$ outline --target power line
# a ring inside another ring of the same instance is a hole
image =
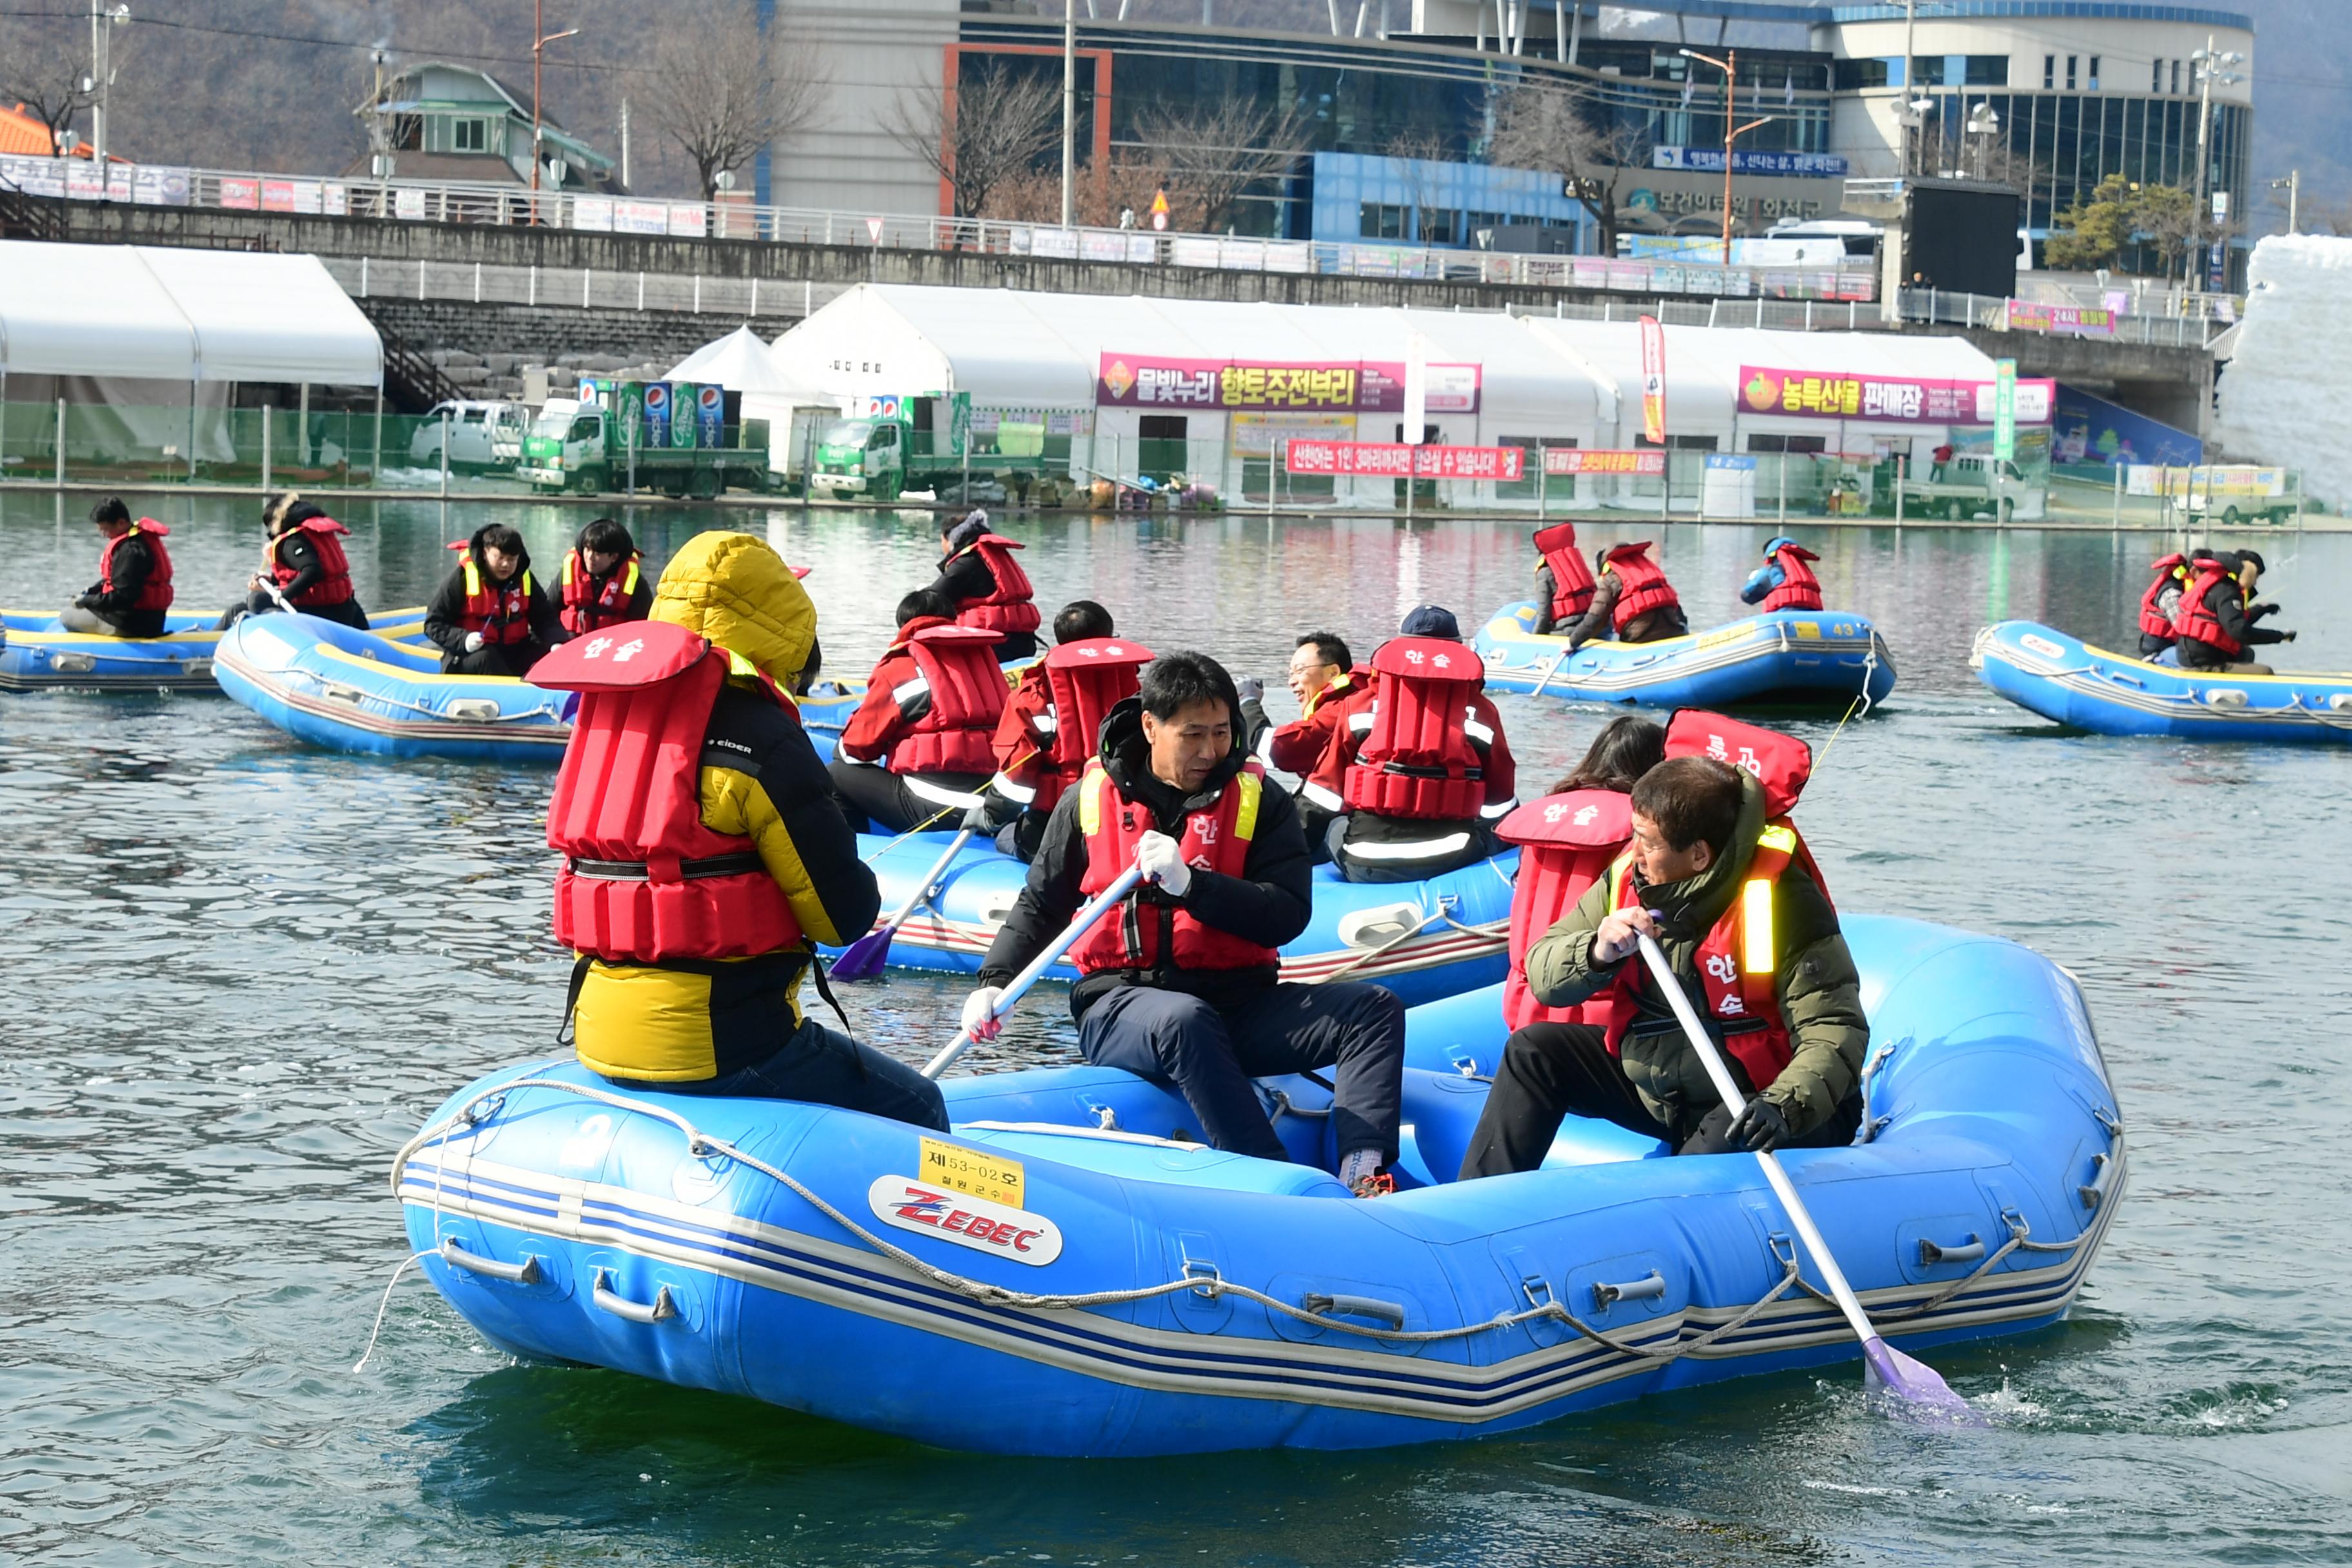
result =
[[[226,26],[164,18],[132,16],[128,25],[315,47],[371,52],[379,46],[361,41]],[[402,50],[421,57],[427,53],[469,62],[529,66],[530,56],[509,56],[453,49]],[[567,68],[631,74],[651,74],[651,67],[568,59],[562,62]],[[86,22],[87,13],[50,10],[11,9],[0,12],[1,16]]]

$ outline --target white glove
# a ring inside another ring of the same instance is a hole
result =
[[[484,635],[479,632],[469,632],[465,638],[464,650],[468,654],[478,651],[485,644]]]
[[[968,996],[962,1009],[960,1026],[972,1040],[984,1042],[994,1039],[1002,1031],[1002,1021],[996,1015],[997,1006],[1003,994],[1001,987],[989,986],[977,989]]]
[[[1182,860],[1179,841],[1157,831],[1148,831],[1138,840],[1137,863],[1146,879],[1155,883],[1170,895],[1181,899],[1188,891],[1192,879],[1192,868]]]
[[[1265,692],[1265,681],[1260,678],[1243,678],[1237,683],[1237,695],[1242,702],[1262,701]]]

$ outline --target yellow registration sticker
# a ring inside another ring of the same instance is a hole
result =
[[[919,1180],[1015,1208],[1024,1207],[1024,1171],[1021,1161],[924,1136],[920,1141]]]
[[[1710,632],[1697,637],[1695,647],[1698,649],[1704,650],[1743,640],[1748,634],[1745,627],[1736,627]]]
[[[1798,637],[1809,640],[1821,640],[1820,624],[1807,621],[1800,621],[1794,624]]]

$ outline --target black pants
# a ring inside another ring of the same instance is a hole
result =
[[[1686,618],[1677,609],[1658,609],[1633,617],[1618,636],[1618,641],[1629,644],[1647,643],[1687,635]]]
[[[443,651],[443,674],[524,677],[550,649],[535,641],[511,645],[487,644],[471,653],[454,654]]]
[[[1460,1170],[1460,1180],[1532,1170],[1539,1166],[1568,1113],[1606,1121],[1674,1144],[1678,1154],[1725,1152],[1722,1135],[1730,1119],[1722,1105],[1677,1116],[1672,1126],[1655,1120],[1605,1044],[1605,1032],[1595,1025],[1535,1023],[1510,1035],[1486,1104]],[[1864,1103],[1857,1089],[1823,1126],[1785,1146],[1801,1148],[1843,1146],[1851,1142],[1860,1125]],[[1726,1056],[1727,1065],[1744,1095],[1754,1093],[1738,1059]]]
[[[1261,1107],[1251,1079],[1337,1065],[1334,1128],[1339,1154],[1377,1147],[1385,1164],[1397,1157],[1404,1037],[1404,1007],[1391,992],[1358,982],[1316,985],[1279,984],[1222,1009],[1190,994],[1140,984],[1117,988],[1091,1003],[1080,1020],[1079,1049],[1087,1060],[1172,1085],[1184,1095],[1213,1147],[1274,1160],[1289,1159]]]
[[[1496,852],[1497,843],[1483,822],[1432,822],[1376,817],[1361,811],[1346,817],[1345,837],[1337,837],[1327,827],[1331,860],[1345,881],[1360,884],[1387,884],[1413,882],[1477,863]],[[1384,857],[1370,852],[1391,844],[1436,843],[1456,834],[1467,840],[1458,848],[1407,858]]]
[[[805,1019],[771,1058],[709,1079],[685,1082],[610,1079],[622,1087],[682,1094],[782,1099],[841,1107],[944,1132],[950,1126],[940,1088],[915,1068],[809,1019]]]
[[[836,756],[827,764],[830,780],[852,830],[895,834],[907,832],[937,816],[936,827],[948,831],[959,827],[969,806],[927,796],[910,785],[909,775],[897,774],[879,765],[856,763]],[[929,773],[919,775],[924,786],[937,793],[978,795],[991,775]]]
[[[1040,847],[1051,813],[1033,810],[1023,810],[1017,817],[996,833],[994,842],[999,852],[1015,858],[1025,865],[1032,862]]]
[[[360,601],[355,598],[335,605],[314,606],[296,606],[300,612],[363,630],[369,630],[369,623]],[[216,629],[226,630],[244,615],[270,613],[279,610],[278,603],[264,590],[255,588],[244,599],[226,611],[216,623]]]

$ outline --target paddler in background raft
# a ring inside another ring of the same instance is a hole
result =
[[[815,964],[812,942],[843,943],[870,929],[879,910],[879,892],[785,689],[814,647],[817,613],[794,574],[764,542],[749,534],[708,531],[688,542],[664,571],[647,623],[578,637],[541,662],[534,682],[583,694],[549,813],[548,843],[566,857],[555,885],[555,937],[577,952],[570,1010],[578,1059],[617,1085],[684,1093],[782,1098],[846,1107],[943,1131],[949,1127],[940,1090],[916,1070],[803,1016],[800,986]]]
[[[1248,739],[1247,749],[1275,768],[1302,777],[1311,773],[1327,747],[1345,699],[1370,683],[1371,671],[1354,669],[1349,646],[1334,633],[1312,632],[1298,638],[1287,668],[1286,685],[1302,708],[1300,719],[1276,727],[1263,710],[1264,682],[1252,677],[1237,682]],[[1311,841],[1317,830],[1310,816],[1308,828]]]
[[[837,742],[827,773],[852,827],[898,834],[979,806],[993,764],[992,741],[1009,693],[996,654],[1002,637],[996,633],[956,625],[940,595],[926,588],[906,595],[896,610],[899,634],[871,671],[866,693]]]
[[[527,550],[520,532],[504,524],[488,524],[476,531],[469,540],[448,546],[465,554],[427,605],[423,630],[443,651],[443,673],[521,677],[553,647],[566,640],[552,601],[533,577]]]
[[[1136,692],[1139,670],[1153,657],[1148,648],[1117,640],[1112,615],[1100,604],[1080,599],[1064,606],[1053,622],[1055,650],[1021,670],[992,737],[992,751],[997,769],[963,826],[993,838],[1000,851],[1027,863],[1033,858],[1054,805],[1093,754],[1093,733],[1110,709]]]
[[[1765,563],[1750,574],[1738,595],[1745,604],[1759,604],[1765,614],[1785,609],[1819,611],[1824,606],[1820,585],[1809,564],[1820,557],[1802,547],[1788,536],[1777,536],[1766,543],[1763,553]]]
[[[282,599],[299,611],[365,631],[370,625],[352,584],[348,557],[341,542],[351,531],[293,491],[268,498],[264,506],[265,542],[261,570],[250,579],[247,595],[225,612],[215,626],[224,630],[242,616],[277,611]]]
[[[1033,585],[1011,552],[1024,548],[1020,542],[992,532],[985,510],[976,510],[961,521],[943,522],[940,574],[929,587],[947,599],[956,624],[998,632],[1003,637],[997,656],[1004,663],[1022,663],[1036,657],[1036,633],[1043,619],[1034,602]]]
[[[598,518],[583,528],[565,558],[559,576],[560,618],[564,630],[574,635],[647,617],[653,599],[653,582],[626,528],[609,518]]]
[[[2276,605],[2252,603],[2252,596],[2266,566],[2261,554],[2249,549],[2198,562],[2193,578],[2180,598],[2176,621],[2178,659],[2182,668],[2198,671],[2268,675],[2273,672],[2269,665],[2242,659],[2249,646],[2294,641],[2296,633],[2261,627],[2255,623],[2277,610]]]
[[[58,616],[65,631],[127,637],[154,637],[163,632],[165,614],[173,599],[172,562],[161,541],[170,531],[165,525],[145,517],[134,521],[121,498],[110,498],[94,505],[89,517],[106,541],[100,553],[99,579]]]
[[[1661,568],[1648,556],[1653,542],[1644,541],[1605,548],[1596,553],[1595,588],[1589,608],[1576,622],[1560,629],[1572,649],[1605,633],[1624,643],[1646,643],[1687,634],[1687,624],[1678,596]]]
[[[1537,635],[1554,635],[1562,625],[1572,626],[1582,619],[1591,605],[1596,587],[1595,576],[1580,552],[1573,523],[1562,522],[1536,531],[1532,539],[1540,557],[1535,570],[1537,618],[1531,629]]]

